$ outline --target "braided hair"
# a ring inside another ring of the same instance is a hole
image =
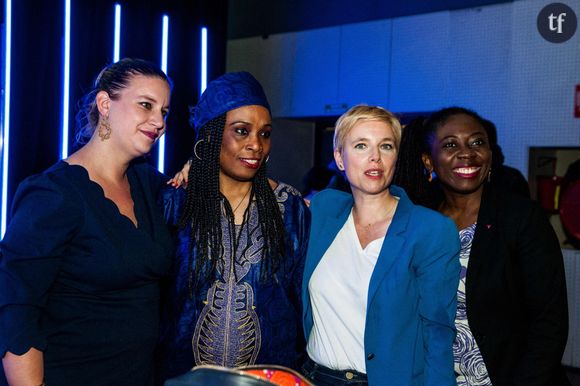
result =
[[[199,132],[189,173],[186,200],[179,224],[182,229],[190,225],[188,277],[190,293],[215,277],[217,267],[224,264],[224,248],[222,244],[222,214],[232,226],[234,222],[233,211],[228,201],[220,192],[219,179],[220,165],[219,161],[225,121],[225,113],[204,123]],[[264,245],[262,249],[260,279],[265,281],[269,278],[273,278],[283,262],[286,235],[281,212],[274,193],[268,181],[266,163],[262,163],[251,183],[250,206],[254,199],[257,208],[260,230],[262,234]],[[197,257],[194,262],[194,250]],[[225,210],[222,210],[222,202]]]
[[[439,204],[436,199],[437,195],[434,186],[428,180],[428,172],[425,168],[422,159],[422,154],[430,154],[429,144],[427,138],[427,132],[424,124],[426,120],[424,117],[418,117],[405,126],[403,130],[398,158],[393,179],[393,183],[404,188],[410,199],[416,204],[434,208]]]

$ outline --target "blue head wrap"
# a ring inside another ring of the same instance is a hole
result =
[[[270,111],[270,106],[262,87],[258,81],[248,72],[234,72],[227,73],[209,83],[206,89],[201,96],[196,106],[192,111],[192,121],[194,129],[198,132],[207,122],[223,114],[240,107],[252,105],[259,105],[265,107]]]

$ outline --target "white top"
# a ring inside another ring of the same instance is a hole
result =
[[[341,370],[355,370],[366,374],[364,340],[368,291],[371,276],[383,243],[384,237],[371,241],[364,250],[360,244],[355,228],[352,211],[347,220],[323,256],[313,273],[308,285],[314,323],[308,341],[307,350],[309,357],[317,363],[332,369]]]

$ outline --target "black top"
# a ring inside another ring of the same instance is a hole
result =
[[[467,315],[470,327],[479,347],[493,386],[555,386],[568,384],[560,364],[567,340],[568,318],[564,264],[558,240],[549,222],[538,204],[522,197],[487,186],[483,195],[470,255],[466,281]]]
[[[159,281],[170,269],[173,245],[155,197],[163,182],[162,176],[147,164],[133,164],[127,171],[138,226],[120,212],[115,204],[104,196],[103,188],[91,181],[85,168],[60,161],[43,173],[26,179],[17,189],[12,210],[12,220],[1,244],[0,269],[0,356],[7,351],[21,355],[33,347],[44,351],[46,382],[48,386],[85,385],[150,385],[152,378],[152,358],[158,332],[159,306]]]

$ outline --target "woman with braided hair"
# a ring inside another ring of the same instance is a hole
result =
[[[253,76],[246,72],[226,74],[210,83],[192,112],[192,123],[197,135],[185,189],[168,189],[165,196],[166,220],[178,229],[179,244],[175,264],[175,277],[169,291],[160,347],[161,375],[164,379],[184,373],[196,365],[208,364],[235,367],[260,363],[297,367],[304,349],[301,327],[300,287],[309,228],[310,215],[298,191],[286,184],[269,180],[266,176],[272,126],[268,102],[262,88]]]

